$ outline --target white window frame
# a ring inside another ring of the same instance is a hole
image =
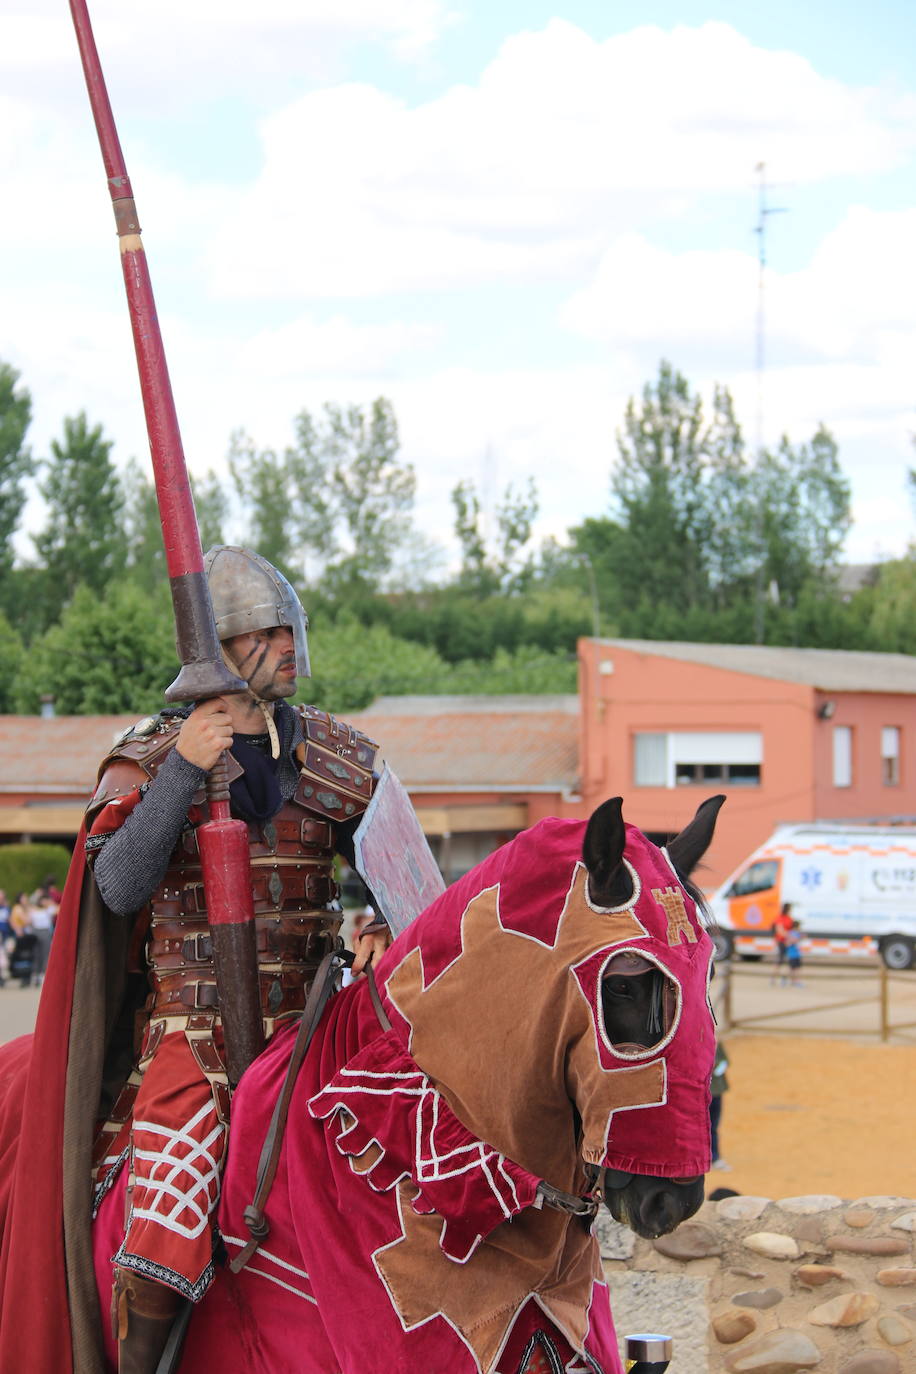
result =
[[[633,735],[633,786],[673,789],[678,786],[677,775],[678,766],[701,765],[754,765],[763,768],[763,737],[760,731],[635,731]],[[749,785],[759,786],[759,780]]]
[[[851,726],[840,725],[833,727],[833,785],[838,788],[844,788],[853,786],[853,731]]]
[[[881,776],[883,785],[896,786],[900,784],[901,738],[901,728],[897,726],[883,726],[881,732]]]

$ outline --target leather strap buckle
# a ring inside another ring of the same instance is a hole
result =
[[[182,957],[187,962],[212,964],[212,942],[209,932],[199,931],[185,937],[182,943]]]
[[[196,1010],[201,1010],[218,1005],[218,998],[216,984],[198,980],[181,986],[178,1000],[183,1005]]]

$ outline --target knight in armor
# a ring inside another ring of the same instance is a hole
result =
[[[245,549],[221,546],[208,552],[205,563],[218,635],[229,667],[248,683],[248,691],[151,716],[126,733],[103,761],[87,817],[86,856],[105,909],[125,922],[128,972],[146,999],[139,1011],[139,1053],[97,1136],[93,1174],[99,1199],[125,1167],[128,1171],[127,1233],[117,1255],[116,1310],[121,1374],[154,1371],[181,1298],[200,1300],[213,1277],[214,1215],[227,1139],[230,1089],[225,1070],[218,993],[195,828],[207,818],[205,776],[228,749],[231,812],[247,824],[256,930],[259,989],[265,1036],[302,1013],[311,981],[324,954],[337,945],[342,918],[333,871],[335,853],[353,863],[352,835],[374,790],[376,745],[364,734],[311,706],[289,706],[299,676],[308,676],[307,621],[297,595],[283,576],[264,559]],[[376,925],[359,942],[355,972],[385,946],[387,935]]]

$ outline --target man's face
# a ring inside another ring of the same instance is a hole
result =
[[[292,696],[296,688],[296,662],[292,630],[287,627],[274,627],[238,635],[224,641],[224,648],[241,676],[247,681],[253,694],[266,702]]]

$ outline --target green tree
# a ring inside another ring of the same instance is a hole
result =
[[[812,633],[809,616],[791,614],[807,588],[806,608],[831,594],[831,581],[849,525],[849,487],[840,467],[836,443],[822,425],[808,444],[793,445],[785,437],[776,451],[748,458],[729,391],[715,387],[710,420],[705,421],[701,399],[667,362],[661,363],[657,380],[644,388],[640,406],[631,398],[618,439],[618,460],[611,477],[612,509],[608,517],[592,517],[570,531],[574,549],[589,558],[601,604],[612,607],[619,633],[646,637],[773,641],[774,634]],[[848,616],[835,623],[853,634]]]
[[[202,547],[205,552],[212,547],[226,543],[224,530],[229,514],[229,500],[225,486],[213,469],[209,469],[203,479],[196,479],[191,475],[191,485],[197,516]]]
[[[339,586],[356,584],[378,586],[392,567],[395,551],[408,537],[416,485],[415,470],[399,460],[400,439],[393,407],[385,398],[377,398],[369,407],[326,405],[324,426],[318,436],[330,483],[330,505],[339,549],[327,571]]]
[[[0,611],[0,661],[3,665],[3,671],[0,675],[0,714],[10,713],[14,711],[14,701],[13,684],[22,666],[25,654],[22,641],[4,614]]]
[[[886,562],[880,568],[875,586],[871,589],[869,627],[875,648],[888,652],[916,653],[916,546],[911,546],[906,557]]]
[[[127,463],[122,481],[125,529],[127,544],[127,569],[129,576],[141,586],[148,588],[165,584],[167,577],[164,546],[155,486],[133,457]]]
[[[750,508],[754,511],[750,536],[753,555],[762,571],[764,587],[777,586],[780,599],[794,602],[809,579],[822,583],[834,568],[851,522],[849,485],[840,468],[836,443],[824,426],[820,426],[809,444],[794,446],[784,436],[775,453],[766,451],[760,455],[752,471],[749,487]]]
[[[742,432],[735,416],[733,401],[728,389],[717,385],[714,389],[711,424],[703,437],[705,468],[705,503],[704,556],[712,600],[717,609],[722,609],[733,601],[730,591],[741,578],[753,576],[756,551],[753,538],[754,510],[751,494],[752,473],[745,454]]]
[[[246,541],[292,576],[294,583],[321,581],[322,594],[338,604],[361,598],[381,587],[397,566],[411,532],[411,518],[416,482],[413,468],[400,460],[397,422],[390,402],[380,397],[366,407],[326,404],[318,421],[305,409],[295,419],[295,443],[281,454],[269,449],[261,450],[249,436],[240,432],[233,436],[229,465],[247,517]]]
[[[167,576],[164,544],[157,495],[154,483],[132,458],[126,466],[122,481],[125,500],[125,525],[127,541],[127,573],[139,585],[149,588],[166,584]],[[189,477],[203,550],[224,542],[222,530],[228,511],[228,498],[223,485],[211,469],[204,478]]]
[[[51,457],[40,489],[48,507],[47,524],[33,539],[40,561],[51,575],[48,584],[48,618],[52,622],[80,584],[100,594],[124,568],[127,560],[127,537],[124,524],[124,497],[121,483],[110,457],[112,442],[104,439],[101,426],[90,426],[84,412],[64,420],[64,440],[51,442]]]
[[[178,669],[169,597],[164,587],[153,595],[130,580],[112,584],[101,598],[86,586],[78,587],[58,622],[33,643],[12,684],[12,696],[17,713],[37,713],[43,695],[53,695],[58,714],[150,713],[162,707],[164,690],[174,678]]]
[[[261,555],[288,575],[296,562],[296,515],[291,454],[278,455],[273,449],[260,450],[244,431],[233,432],[230,443],[229,467],[234,485],[246,515],[247,543]]]
[[[453,667],[446,688],[447,692],[484,695],[533,694],[574,694],[577,689],[577,662],[574,653],[561,651],[547,652],[536,646],[522,644],[512,652],[498,648],[491,660],[462,661]]]
[[[462,557],[459,585],[482,598],[499,590],[508,593],[520,590],[531,581],[534,571],[533,559],[525,554],[539,508],[537,488],[530,477],[523,490],[518,490],[510,482],[494,510],[492,539],[488,541],[484,532],[482,505],[474,483],[468,480],[461,481],[452,489],[451,498],[454,510],[454,531],[461,547]]]
[[[12,568],[14,557],[12,540],[17,528],[26,497],[24,479],[32,473],[34,465],[29,451],[25,445],[25,438],[31,419],[31,396],[25,388],[17,388],[20,374],[7,363],[0,362],[0,584]]]
[[[617,434],[618,459],[611,476],[613,513],[622,536],[613,539],[607,551],[615,579],[624,597],[684,610],[707,599],[709,581],[705,553],[709,532],[709,513],[704,500],[705,439],[701,397],[692,393],[685,377],[663,360],[655,383],[646,383],[639,408],[632,397],[626,408],[623,430]]]
[[[308,681],[298,684],[308,699],[331,711],[364,710],[378,695],[444,692],[448,669],[433,648],[398,638],[382,625],[364,626],[353,616],[345,613],[335,621],[321,623],[310,630],[310,654],[313,677]]]
[[[461,548],[461,559],[460,582],[484,594],[495,589],[495,579],[488,565],[486,542],[481,529],[481,502],[474,483],[466,479],[458,483],[451,492],[451,499],[454,511],[454,532]]]

